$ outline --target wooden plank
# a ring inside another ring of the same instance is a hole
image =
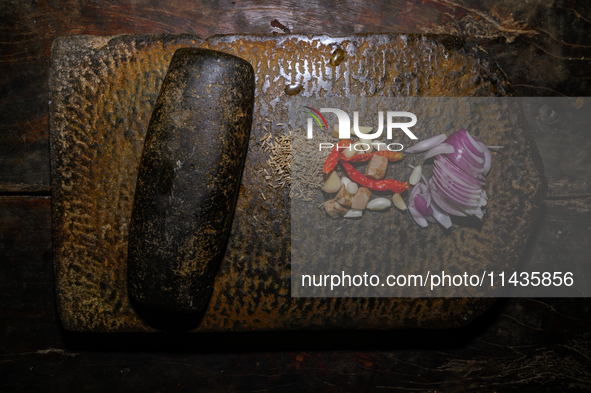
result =
[[[85,3],[70,0],[57,3],[49,2],[15,1],[6,2],[0,10],[0,18],[5,22],[0,30],[0,48],[3,73],[0,78],[0,193],[49,193],[48,116],[47,111],[48,95],[47,84],[50,50],[53,40],[60,35],[83,34],[109,35],[125,33],[187,33],[206,37],[216,34],[249,33],[283,33],[270,24],[275,18],[294,33],[344,35],[369,32],[440,33],[464,35],[475,38],[498,61],[513,83],[518,95],[588,95],[591,85],[589,61],[591,55],[589,21],[591,17],[588,7],[582,0],[559,5],[541,3],[535,4],[514,0],[503,3],[502,9],[493,1],[424,1],[419,3],[409,0],[389,2],[355,0],[343,3],[333,0],[296,2],[285,0],[277,2],[250,1],[205,3],[175,2],[174,6],[158,0],[146,8],[141,1]]]
[[[3,328],[0,351],[1,388],[5,391],[38,391],[50,385],[57,392],[68,386],[82,386],[89,390],[135,391],[139,389],[189,391],[198,386],[201,392],[227,391],[250,392],[258,390],[278,391],[427,391],[458,392],[475,391],[522,392],[581,392],[591,384],[591,302],[587,299],[502,299],[489,311],[464,328],[442,330],[273,332],[194,335],[180,334],[131,335],[127,334],[83,334],[63,331],[57,317],[54,300],[50,248],[50,204],[47,198],[0,198],[0,254],[3,262],[0,266],[0,321]],[[570,258],[585,263],[584,247],[591,242],[591,201],[578,199],[570,201],[548,201],[537,239],[532,245],[529,258],[538,258],[550,263]]]
[[[42,348],[46,346],[56,345],[59,341],[58,318],[56,314],[51,237],[50,198],[0,197],[0,289],[0,319],[2,328],[0,344],[0,352],[26,351],[32,348]]]
[[[189,341],[183,336],[172,338],[73,334],[61,332],[51,294],[51,261],[40,262],[49,248],[49,229],[35,246],[19,244],[38,226],[50,226],[48,202],[45,212],[27,213],[20,210],[20,198],[14,205],[4,199],[0,214],[1,249],[0,254],[0,325],[2,329],[0,367],[2,391],[63,391],[72,386],[114,391],[178,390],[223,391],[417,391],[578,392],[588,390],[590,383],[590,303],[584,299],[504,300],[468,327],[441,332],[298,332],[210,335],[208,341]],[[37,136],[47,132],[47,73],[51,43],[56,36],[66,34],[94,34],[184,32],[206,36],[215,33],[281,32],[269,25],[275,17],[296,33],[350,34],[354,32],[449,32],[474,36],[505,70],[519,95],[590,95],[589,6],[583,1],[560,2],[486,1],[401,1],[390,3],[372,0],[343,2],[243,1],[224,3],[225,8],[214,15],[219,3],[150,2],[150,7],[136,0],[124,5],[112,0],[89,5],[76,1],[41,2],[6,0],[0,9],[0,52],[3,72],[0,77],[0,192],[49,192],[49,164],[47,142]],[[584,226],[573,228],[570,223],[578,214],[576,209],[556,210],[551,204],[570,203],[565,195],[549,203],[547,218],[567,218],[561,233],[584,235]],[[554,259],[586,256],[586,251],[575,254],[557,238],[551,246]],[[27,267],[43,272],[34,279],[23,273]],[[27,277],[19,285],[3,277]],[[541,256],[550,248],[537,241]],[[5,223],[26,222],[22,228]],[[524,30],[537,31],[535,35],[520,34]],[[31,260],[42,266],[31,267]]]

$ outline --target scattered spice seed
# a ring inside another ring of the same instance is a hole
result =
[[[335,142],[329,135],[320,135],[312,140],[306,138],[302,128],[285,135],[274,135],[268,131],[263,138],[262,148],[270,155],[263,169],[268,186],[274,189],[289,187],[291,198],[298,198],[304,201],[313,201],[324,182],[324,175],[321,169],[326,158],[330,151],[327,149],[318,151],[318,142]],[[299,171],[292,172],[292,159]],[[276,123],[277,127],[285,123]],[[298,154],[292,155],[292,149]],[[265,121],[271,121],[265,117]],[[322,208],[323,204],[318,207]]]
[[[307,139],[304,130],[301,128],[293,132],[291,144],[294,154],[289,154],[292,161],[288,168],[297,168],[297,170],[290,173],[291,188],[292,192],[291,197],[301,199],[305,201],[313,201],[319,194],[319,190],[324,183],[324,175],[321,169],[331,149],[324,149],[320,152],[318,148],[318,143],[334,143],[334,139],[327,134],[323,133],[314,137],[314,139]]]
[[[291,183],[291,131],[288,135],[276,136],[274,138],[269,135],[268,151],[270,152],[270,156],[266,163],[269,166],[273,173],[273,177],[276,184],[272,185],[273,188],[284,187],[286,183]],[[266,169],[264,173],[268,173]],[[267,179],[270,179],[270,175]]]

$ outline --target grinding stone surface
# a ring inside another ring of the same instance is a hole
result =
[[[214,291],[206,311],[193,321],[182,320],[184,328],[199,331],[228,331],[349,328],[380,329],[421,327],[440,328],[462,326],[491,306],[493,299],[457,298],[453,299],[343,298],[290,298],[290,205],[288,188],[272,189],[259,173],[268,158],[259,141],[269,131],[276,135],[285,135],[287,121],[292,98],[284,93],[285,84],[300,82],[303,86],[302,96],[507,96],[512,90],[501,70],[476,46],[456,37],[379,34],[333,38],[326,36],[216,36],[205,40],[187,35],[134,35],[107,37],[73,36],[57,39],[53,45],[50,73],[50,122],[54,251],[59,312],[66,330],[111,332],[155,331],[174,316],[144,314],[131,306],[126,287],[126,259],[128,227],[142,146],[153,106],[172,54],[180,47],[200,47],[223,51],[243,58],[252,64],[256,75],[255,110],[247,157],[228,246],[215,280]],[[520,129],[512,136],[520,147],[502,163],[516,169],[509,194],[498,203],[504,214],[515,217],[509,226],[499,228],[493,246],[503,245],[507,264],[515,263],[524,249],[540,209],[545,187],[541,161],[530,133]],[[349,54],[336,70],[327,63],[336,47],[345,48]],[[476,250],[475,261],[485,267],[494,250]],[[259,194],[264,189],[266,200]]]

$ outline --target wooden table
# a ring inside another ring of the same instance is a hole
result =
[[[342,35],[367,32],[446,33],[470,36],[492,55],[506,72],[518,96],[590,96],[591,82],[591,6],[582,1],[524,2],[520,0],[490,1],[350,1],[224,1],[204,3],[152,1],[48,2],[5,0],[0,7],[1,32],[0,47],[2,70],[0,78],[0,333],[0,391],[61,391],[66,389],[138,391],[405,391],[431,392],[582,391],[591,388],[591,303],[586,299],[504,299],[466,328],[435,331],[350,331],[282,332],[197,335],[109,335],[68,333],[61,328],[55,307],[52,257],[47,103],[48,99],[47,77],[51,44],[56,36],[75,34],[112,35],[122,33],[187,33],[202,36],[237,33],[292,33]],[[567,134],[550,126],[533,131],[546,167],[549,190],[539,228],[531,241],[525,259],[555,265],[568,258],[587,263],[591,238],[591,182],[589,156],[590,133]]]

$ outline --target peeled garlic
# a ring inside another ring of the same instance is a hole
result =
[[[372,147],[371,146],[371,142],[366,144],[365,140],[361,139],[359,141],[354,143],[352,148],[355,152],[357,154],[363,154],[371,152]]]
[[[341,180],[342,186],[343,184],[346,188],[350,182],[351,184],[351,180],[350,179],[346,177],[342,177]]]
[[[353,145],[351,145],[351,146],[343,151],[342,151],[344,156],[348,158],[352,157],[353,156],[357,153],[357,150],[355,150]]]
[[[372,140],[370,139],[359,139],[358,145],[359,144],[367,144],[367,146],[365,145],[361,145],[359,148],[364,150],[364,153],[371,153],[373,151]],[[359,153],[363,153],[363,152],[361,152]]]
[[[399,209],[403,211],[407,208],[406,204],[403,199],[399,193],[395,193],[392,198],[392,200],[395,206]]]
[[[354,218],[361,217],[363,213],[363,210],[359,209],[349,209],[349,210],[344,216],[344,218]]]
[[[350,195],[355,195],[358,191],[358,186],[356,183],[349,181],[349,182],[346,186],[347,190]]]
[[[341,186],[341,181],[336,171],[332,171],[334,172],[331,172],[321,189],[325,192],[328,193],[333,193],[339,191]]]
[[[377,211],[386,209],[390,207],[392,203],[391,203],[389,199],[383,198],[378,198],[371,200],[367,205],[367,209]]]
[[[341,138],[340,135],[339,131],[340,131],[339,123],[338,122],[334,124],[333,132],[332,130],[331,136],[338,139],[348,139],[350,138],[346,137]]]
[[[370,133],[373,129],[373,127],[370,127],[358,126],[358,131],[362,134],[366,134]],[[350,131],[351,135],[356,135],[353,127],[351,127]]]
[[[338,123],[335,123],[333,130],[331,134],[332,137],[338,139],[339,139],[339,127]]]
[[[409,182],[410,185],[415,185],[421,180],[422,170],[421,166],[419,165],[415,167],[410,177]]]

